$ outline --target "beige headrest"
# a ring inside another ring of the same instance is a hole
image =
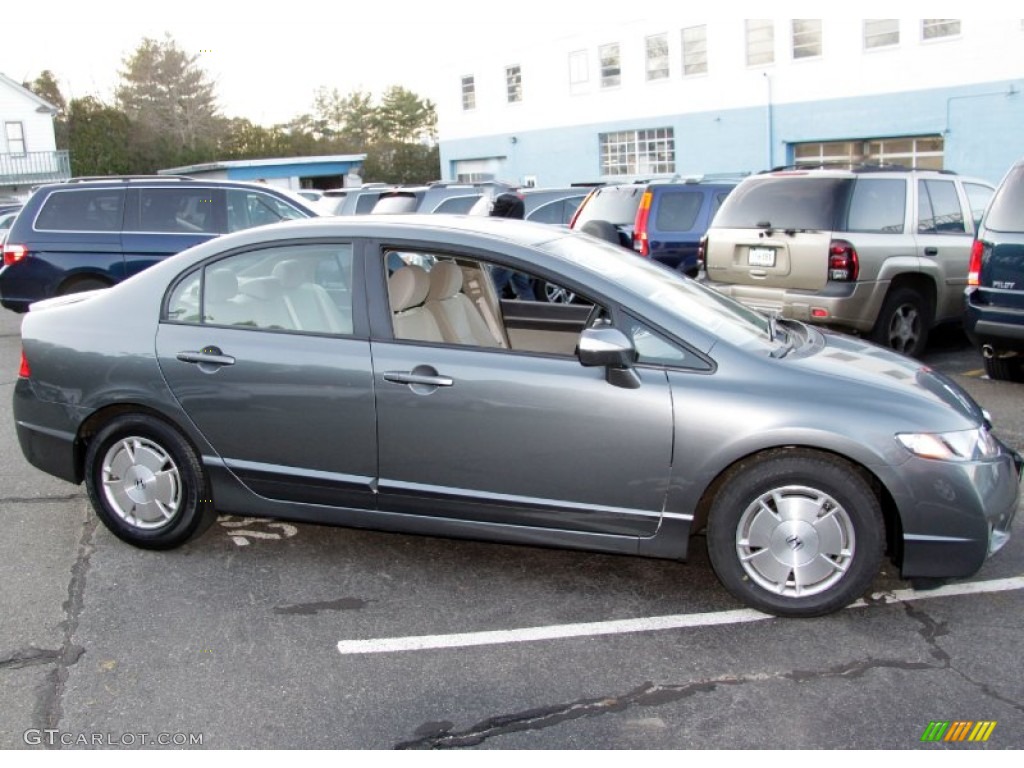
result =
[[[423,268],[413,265],[398,268],[391,276],[388,282],[389,301],[393,312],[399,312],[422,304],[426,298],[430,287],[431,279]]]
[[[218,268],[207,271],[205,283],[206,300],[210,302],[223,302],[235,296],[238,291],[238,281],[235,273],[228,268]]]
[[[430,289],[427,297],[427,301],[441,301],[453,297],[462,289],[463,279],[461,268],[453,262],[442,261],[435,263],[430,272]]]
[[[286,259],[275,265],[273,271],[273,276],[279,280],[285,290],[291,290],[301,285],[306,282],[304,265],[299,261],[295,259]]]

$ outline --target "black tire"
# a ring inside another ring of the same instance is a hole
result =
[[[753,608],[779,616],[814,617],[837,611],[857,599],[868,589],[879,570],[885,547],[885,528],[879,501],[867,482],[853,466],[833,456],[812,451],[793,450],[772,453],[743,462],[731,472],[712,503],[707,532],[707,546],[713,567],[722,584],[734,595]]]
[[[870,336],[874,342],[911,357],[920,357],[926,349],[930,327],[932,322],[932,309],[928,300],[915,289],[908,287],[898,287],[889,291]]]
[[[983,358],[985,372],[990,379],[1015,382],[1024,382],[1024,357],[1019,355],[999,357],[997,352],[991,357]]]
[[[105,425],[88,444],[85,459],[85,480],[90,500],[100,519],[115,536],[138,547],[149,549],[170,549],[181,545],[205,531],[216,518],[207,475],[191,445],[175,428],[156,418],[143,414],[127,414],[115,418]]]
[[[74,280],[67,283],[60,288],[58,295],[65,295],[101,289],[109,288],[110,284],[99,279],[93,278],[81,278],[83,279]]]

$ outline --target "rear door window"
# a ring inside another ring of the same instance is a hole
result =
[[[923,180],[918,182],[918,232],[922,234],[966,234],[963,211],[953,181]]]
[[[75,231],[114,232],[122,229],[125,194],[123,189],[84,189],[58,191],[51,194],[44,203],[35,221],[35,229],[54,231]]]

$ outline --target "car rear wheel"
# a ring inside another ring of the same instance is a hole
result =
[[[566,304],[573,303],[576,299],[576,294],[572,291],[563,287],[538,279],[534,283],[534,290],[537,301],[552,303],[562,303]]]
[[[908,356],[917,357],[924,353],[931,323],[931,311],[927,300],[915,289],[908,287],[899,287],[890,292],[884,303],[872,332],[872,340],[895,351]]]
[[[822,615],[844,608],[867,590],[879,569],[884,550],[884,524],[878,499],[860,473],[840,458],[808,451],[784,451],[745,462],[732,471],[713,502],[708,527],[708,551],[716,574],[730,592],[754,608],[780,616],[809,617]]]
[[[90,500],[100,519],[115,536],[136,546],[151,549],[167,549],[179,546],[206,530],[215,518],[207,476],[193,448],[176,429],[156,418],[143,414],[131,414],[117,417],[104,426],[88,444],[85,461],[85,479]]]

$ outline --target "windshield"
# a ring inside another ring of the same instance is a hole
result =
[[[837,221],[844,212],[852,180],[847,178],[815,178],[779,174],[750,180],[739,185],[726,199],[714,220],[715,228],[754,229],[762,228],[829,231],[837,229]]]
[[[733,344],[740,345],[756,342],[768,347],[772,345],[769,321],[767,317],[680,274],[643,259],[616,245],[589,236],[561,237],[545,243],[541,247],[595,274],[614,280],[625,289],[690,323]]]

